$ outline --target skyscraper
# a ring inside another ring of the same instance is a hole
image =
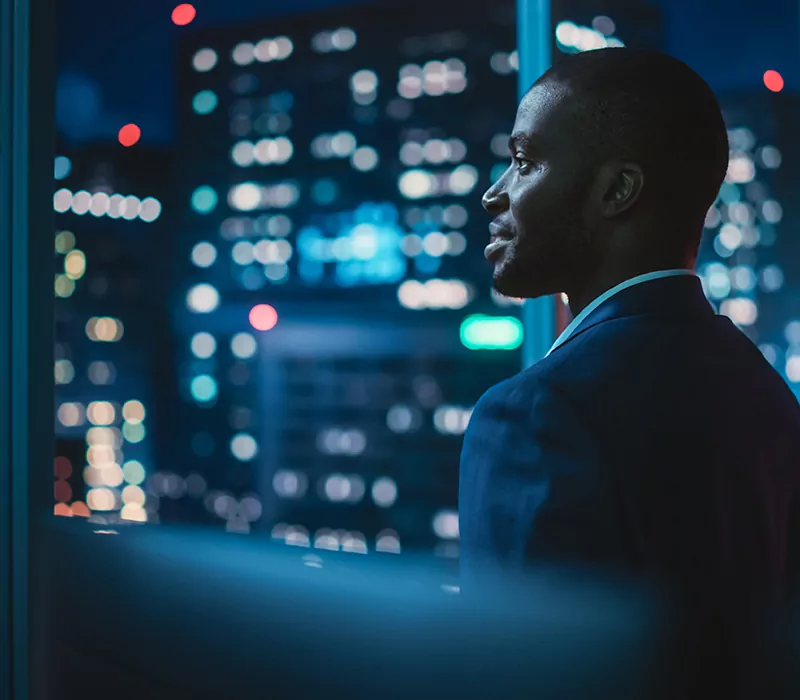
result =
[[[519,369],[522,334],[516,301],[494,296],[483,252],[488,236],[479,196],[507,163],[507,140],[516,104],[514,6],[511,2],[474,12],[455,6],[426,9],[423,24],[405,8],[360,8],[192,35],[180,52],[182,119],[180,261],[186,268],[173,300],[180,324],[182,410],[185,428],[170,460],[207,479],[206,509],[232,529],[269,528],[282,539],[336,548],[399,550],[402,545],[437,546],[440,553],[455,553],[457,474],[460,440],[474,402],[486,388]]]
[[[794,300],[800,287],[800,268],[797,263],[799,248],[796,234],[799,212],[793,202],[797,179],[797,141],[794,133],[799,103],[793,95],[760,90],[741,94],[721,95],[721,102],[729,131],[731,150],[729,171],[717,204],[709,213],[699,267],[707,294],[721,312],[730,316],[759,347],[796,393],[800,392],[800,319]]]
[[[398,551],[406,545],[457,554],[457,472],[461,438],[475,401],[489,386],[519,371],[522,334],[517,301],[492,292],[489,268],[483,257],[488,220],[479,196],[508,165],[507,143],[517,102],[515,5],[511,1],[473,9],[456,3],[427,7],[360,7],[191,34],[179,53],[181,136],[176,286],[171,301],[177,322],[180,416],[167,462],[185,484],[196,484],[197,507],[174,503],[176,517],[221,522],[235,532],[262,529],[289,543],[337,549]],[[588,30],[575,24],[576,51],[587,36],[605,37],[606,26]],[[659,32],[658,16],[650,13],[642,28]],[[624,36],[604,38],[622,44]]]
[[[168,157],[164,152],[141,149],[126,152],[120,145],[61,149],[55,160],[57,230],[55,234],[55,292],[56,344],[55,351],[56,417],[55,508],[57,514],[90,517],[99,522],[144,521],[156,518],[157,501],[146,502],[145,479],[153,469],[154,448],[151,428],[159,414],[155,408],[155,388],[162,370],[169,368],[160,361],[168,354],[165,309],[159,305],[157,263],[163,230],[162,208],[167,182]]]

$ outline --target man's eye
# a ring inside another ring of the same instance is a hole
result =
[[[526,159],[519,156],[512,156],[512,160],[517,167],[519,171],[525,171],[529,169],[532,165],[532,161]]]

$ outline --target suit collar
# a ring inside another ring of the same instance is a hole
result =
[[[641,315],[698,317],[696,316],[712,316],[716,313],[705,296],[700,279],[692,275],[683,275],[650,280],[627,288],[615,294],[597,307],[582,321],[570,336],[553,351],[557,350],[590,329],[602,323],[619,318]]]

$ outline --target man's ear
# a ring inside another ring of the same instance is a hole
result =
[[[641,168],[638,164],[630,162],[607,164],[601,169],[600,178],[601,201],[600,206],[602,215],[608,218],[617,216],[629,210],[639,198],[644,186],[644,176]]]

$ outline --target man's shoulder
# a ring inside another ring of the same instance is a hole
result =
[[[643,314],[611,319],[580,332],[530,369],[542,377],[552,379],[568,374],[586,380],[600,377],[605,373],[621,372],[634,380],[636,371],[658,377],[674,371],[684,377],[687,370],[723,368],[725,361],[748,365],[759,370],[770,368],[758,349],[726,316],[680,317]]]
[[[578,335],[537,363],[489,389],[480,400],[484,404],[530,404],[535,397],[544,394],[556,394],[582,411],[595,412],[599,405],[616,406],[615,412],[635,412],[644,409],[642,402],[668,402],[672,404],[701,400],[710,408],[719,402],[722,394],[732,396],[759,393],[768,404],[800,411],[790,389],[753,343],[725,317],[675,318],[642,315],[609,320]]]
[[[617,412],[634,413],[658,402],[681,410],[683,405],[696,404],[693,414],[705,407],[718,418],[734,409],[731,403],[758,403],[762,409],[776,412],[785,411],[800,416],[800,408],[794,395],[778,372],[772,367],[755,344],[725,316],[710,316],[703,318],[660,317],[643,315],[616,319],[598,325],[575,338],[529,369],[538,386],[550,386],[591,410],[599,410],[598,406],[615,406]]]

